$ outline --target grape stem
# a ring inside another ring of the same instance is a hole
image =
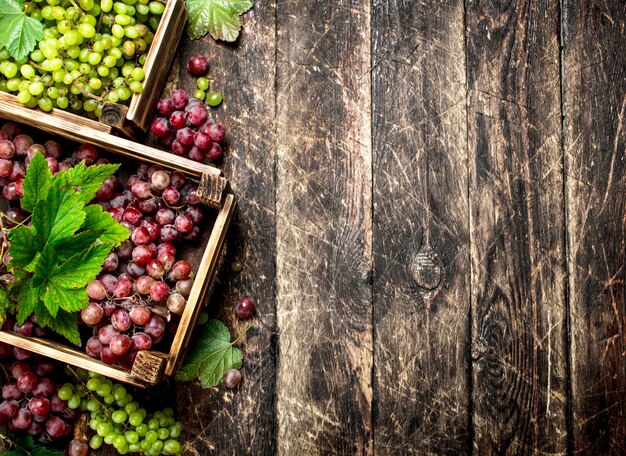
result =
[[[92,94],[84,90],[85,89],[79,85],[75,79],[72,83],[84,96],[94,99],[98,101],[102,101],[102,98]]]
[[[70,2],[74,7],[81,15],[81,16],[85,15],[85,14],[81,7],[73,0],[69,0]]]

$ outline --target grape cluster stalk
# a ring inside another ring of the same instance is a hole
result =
[[[142,93],[145,74],[143,67],[161,17],[164,11],[164,4],[155,0],[125,0],[121,1],[105,0],[45,0],[26,4],[25,11],[27,15],[44,23],[43,38],[32,52],[21,60],[15,60],[6,49],[0,50],[0,90],[16,94],[18,101],[28,107],[38,107],[44,111],[49,111],[53,108],[67,109],[94,118],[99,118],[105,102],[127,103],[134,93]]]

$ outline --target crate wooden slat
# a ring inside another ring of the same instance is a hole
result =
[[[0,341],[92,371],[123,382],[143,387],[158,382],[161,376],[172,376],[181,365],[215,271],[236,206],[236,198],[230,191],[229,183],[218,169],[186,159],[115,136],[100,124],[77,116],[78,122],[55,109],[49,113],[27,108],[18,103],[12,95],[0,92],[0,119],[15,121],[64,138],[92,144],[123,158],[130,158],[139,162],[159,165],[182,172],[189,177],[199,181],[199,198],[207,207],[218,211],[196,272],[194,283],[168,353],[163,353],[152,350],[137,357],[131,371],[115,366],[106,365],[99,360],[90,357],[82,351],[59,342],[18,335],[12,332],[0,331]]]

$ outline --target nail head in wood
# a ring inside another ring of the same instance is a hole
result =
[[[436,254],[435,254],[429,246],[423,246],[413,258],[409,266],[409,271],[416,284],[422,289],[430,291],[436,289],[441,283],[443,272],[443,268],[441,262]]]
[[[198,188],[198,195],[200,202],[215,209],[219,209],[223,206],[224,197],[228,187],[228,180],[224,177],[212,175],[205,173],[202,176],[200,184]]]
[[[163,357],[148,351],[139,351],[132,366],[131,375],[134,378],[150,384],[155,384],[160,380],[161,374],[166,360]]]
[[[106,102],[103,106],[101,115],[100,116],[100,122],[110,126],[122,129],[124,126],[125,121],[128,110],[127,106],[115,103]]]

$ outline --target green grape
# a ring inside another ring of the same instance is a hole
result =
[[[73,45],[68,48],[66,52],[67,56],[71,59],[75,59],[79,58],[80,54],[81,51],[79,46],[77,45]],[[67,65],[67,59],[65,62],[66,62]]]
[[[7,89],[12,92],[14,92],[18,90],[19,88],[20,80],[16,78],[13,78],[7,81]]]
[[[124,28],[124,32],[125,36],[133,40],[139,37],[139,34],[135,26],[127,26]]]
[[[215,107],[219,105],[223,100],[223,98],[220,92],[211,92],[207,97],[207,104],[212,107]]]
[[[138,403],[133,401],[125,406],[124,409],[126,413],[130,415],[131,414],[137,411],[139,407],[139,405]]]
[[[119,87],[116,92],[117,92],[117,96],[121,99],[119,100],[125,101],[129,99],[130,97],[130,90],[126,87]],[[118,405],[119,403],[121,408],[122,406],[118,400]]]
[[[88,399],[86,406],[87,410],[91,412],[95,412],[99,410],[100,409],[100,405],[97,400],[91,399],[89,401]],[[85,109],[87,110],[86,106]],[[91,100],[94,101],[96,100]],[[85,104],[87,103],[86,101]]]
[[[69,101],[67,97],[65,96],[61,96],[57,98],[56,103],[58,107],[62,109],[66,109],[68,107],[69,103]]]
[[[46,57],[45,57],[40,49],[36,49],[31,52],[30,57],[31,60],[37,63],[40,63],[44,61]]]
[[[63,68],[63,60],[59,58],[54,58],[50,60],[48,65],[50,69],[50,71],[55,71],[59,70]]]
[[[94,27],[94,29],[97,24],[97,20],[93,15],[89,14],[85,14],[81,19],[81,23],[86,24],[88,24]],[[83,36],[87,38],[94,38],[99,39],[96,34],[95,28],[94,30],[94,35],[88,37],[84,35]]]
[[[165,443],[159,440],[155,442],[151,445],[151,450],[156,452],[156,454],[160,454],[161,450],[162,451],[164,444]]]
[[[107,394],[103,399],[103,402],[104,400],[105,404],[110,405],[114,403],[115,401],[114,396],[111,394]]]
[[[139,59],[139,63],[142,65],[144,65],[146,61],[147,57],[147,54],[142,54],[140,58]]]
[[[98,378],[92,377],[87,381],[86,386],[89,391],[96,391],[100,386],[100,382]]]
[[[7,86],[7,81],[5,80],[0,80],[0,91],[4,91],[4,92],[8,91]]]
[[[193,97],[198,99],[200,100],[204,100],[205,96],[205,92],[202,90],[196,90],[193,95]]]
[[[117,14],[115,18],[115,23],[120,25],[123,26],[130,25],[131,21],[131,17],[125,14]]]
[[[46,92],[47,96],[52,99],[57,99],[59,95],[58,90],[58,88],[54,86],[46,88]]]
[[[130,445],[129,443],[128,450],[130,452],[139,452],[141,451],[141,447],[139,443],[131,443]]]
[[[95,17],[99,17],[102,12],[101,6],[96,4],[95,3],[94,7],[89,10],[89,13]]]
[[[154,418],[152,418],[147,423],[150,430],[154,430],[154,431],[158,430],[160,425],[158,420]]]
[[[98,104],[94,112],[94,113],[98,118],[101,116],[103,108],[103,103],[98,103]]]
[[[159,15],[163,14],[164,10],[164,4],[160,2],[156,1],[151,1],[148,5],[150,12],[155,15]]]
[[[7,62],[4,72],[5,77],[9,79],[13,78],[17,75],[18,69],[17,65],[15,63],[11,62]]]
[[[126,396],[116,402],[119,407],[124,407],[128,404],[133,400],[131,395],[127,394]]]
[[[101,383],[97,390],[96,391],[97,394],[102,397],[106,396],[110,394],[112,389],[110,385],[107,383]]]
[[[79,408],[79,407],[81,403],[81,397],[75,394],[68,400],[68,407],[73,410]]]
[[[20,72],[25,79],[30,79],[34,78],[35,74],[35,70],[34,69],[31,65],[25,64],[20,67]]]
[[[139,440],[139,435],[134,431],[126,431],[124,434],[124,436],[126,440],[129,444],[137,443]]]
[[[61,7],[57,6],[53,6],[51,14],[53,19],[60,21],[64,19],[65,17],[65,10]]]
[[[94,1],[92,0],[78,0],[78,3],[81,8],[86,11],[87,11],[91,10],[94,6]]]
[[[122,43],[122,38],[124,37],[117,37],[113,36],[109,39],[111,39],[111,45],[114,49],[115,48],[119,47]]]
[[[41,9],[41,12],[43,19],[48,20],[52,20],[54,19],[52,14],[53,8],[52,6],[48,5]]]
[[[170,439],[170,440],[165,441],[164,445],[163,446],[163,450],[164,454],[170,455],[174,455],[180,453],[181,449],[179,442]]]
[[[147,44],[144,39],[140,38],[137,38],[133,40],[133,42],[135,46],[135,51],[139,53],[143,53],[147,48]],[[142,57],[146,54],[141,54],[141,58]]]
[[[151,443],[151,444],[157,441],[158,439],[158,435],[156,431],[154,430],[149,430],[145,435],[145,440]]]
[[[114,10],[116,14],[120,14],[123,15],[127,14],[128,8],[127,10],[127,6],[123,3],[119,2],[116,2],[113,6],[113,10]]]
[[[79,410],[83,412],[87,411],[87,400],[86,400],[83,398],[80,403],[79,408]]]
[[[83,48],[85,49],[81,49],[79,56],[79,61],[83,63],[88,62],[90,52],[89,49]]]
[[[103,440],[101,436],[97,434],[95,434],[90,440],[89,445],[91,449],[96,450],[100,448],[102,446]]]
[[[103,422],[99,424],[98,423],[96,431],[99,436],[103,437],[111,433],[113,429],[113,427],[111,423],[107,422]]]
[[[30,85],[30,82],[27,80],[23,80],[19,82],[18,90],[21,91],[26,90],[27,92]]]
[[[146,440],[145,439],[140,442],[140,446],[141,448],[144,452],[149,450],[152,444]]]
[[[169,433],[171,438],[179,438],[182,433],[182,428],[178,426],[174,425],[169,428]]]
[[[122,50],[125,57],[130,58],[131,56],[132,58],[135,53],[135,45],[133,41],[125,41],[122,46]]]
[[[149,19],[149,26],[153,29],[151,30],[156,30],[158,27],[159,23],[159,19],[153,16],[152,15]],[[146,40],[147,42],[149,41],[147,40]]]
[[[167,440],[169,437],[170,436],[169,431],[167,428],[159,428],[157,432],[159,440]]]
[[[208,90],[209,86],[209,82],[207,78],[201,77],[197,79],[197,85],[198,89],[205,91]]]
[[[150,10],[148,6],[143,4],[136,4],[135,9],[136,7],[137,15],[146,16],[150,13]]]
[[[111,433],[104,436],[104,443],[109,444],[107,445],[112,445],[117,435],[113,433]]]
[[[95,78],[91,78],[89,81],[89,85],[92,89],[97,90],[99,90],[102,86],[102,81],[99,79]]]
[[[113,0],[101,0],[100,5],[101,8],[103,12],[110,12],[113,7]]]
[[[32,97],[29,101],[25,103],[25,106],[29,108],[33,108],[37,106],[38,104],[38,100],[36,97]]]
[[[136,81],[141,81],[145,78],[145,73],[143,69],[139,67],[135,67],[137,68],[133,68],[130,74],[131,77]]]
[[[95,34],[96,32],[94,26],[91,24],[82,22],[78,27],[77,30],[80,36],[84,37],[85,38],[92,38]]]
[[[112,26],[111,31],[113,36],[120,39],[124,37],[124,28],[123,26],[116,23]]]
[[[134,412],[129,415],[129,422],[131,425],[136,427],[142,424],[143,420],[143,418],[140,413]]]
[[[93,52],[97,54],[98,55],[103,53],[104,51],[104,44],[102,40],[101,40],[94,42],[92,48]],[[101,54],[100,57],[101,59]]]
[[[91,418],[89,423],[89,427],[93,430],[95,431],[97,429],[97,425],[101,422],[96,418]]]
[[[115,103],[120,99],[115,91],[110,91],[112,92],[109,92],[103,97],[104,101],[112,103]]]
[[[121,410],[117,410],[111,415],[111,419],[112,419],[114,423],[121,424],[125,422],[127,418],[127,414],[125,411]]]
[[[122,52],[120,49],[116,48],[112,48],[109,52],[109,55],[116,59],[116,60],[122,57]]]
[[[88,63],[93,66],[95,66],[99,64],[102,59],[102,58],[101,54],[95,52],[91,52],[93,53],[90,53],[88,59]]]
[[[35,9],[30,15],[30,17],[38,21],[42,21],[43,17],[40,9]]]
[[[149,430],[148,426],[144,423],[141,423],[135,426],[135,431],[140,437],[144,437]],[[131,425],[133,424],[131,420]]]
[[[141,93],[143,90],[143,86],[141,82],[135,81],[131,81],[129,84],[129,86],[130,90],[134,93]]]
[[[73,395],[73,389],[72,385],[66,384],[59,389],[59,390],[57,394],[60,399],[63,400],[69,400]]]
[[[122,67],[122,75],[127,78],[130,77],[131,74],[133,69],[133,64],[129,62],[129,63],[124,64]]]
[[[123,449],[127,449],[128,445],[128,443],[123,435],[119,435],[114,438],[113,443],[114,448],[119,451]]]
[[[103,63],[105,67],[110,68],[114,67],[116,65],[117,57],[116,57],[112,55],[105,56],[102,62]]]
[[[127,11],[127,15],[131,16],[131,20],[131,24],[134,24],[134,22],[132,19],[134,19],[133,16],[135,16],[136,12],[136,10],[134,6],[129,5],[128,7],[127,5],[128,10]]]
[[[18,103],[26,104],[31,101],[32,95],[26,90],[22,90],[18,93],[17,98]]]

